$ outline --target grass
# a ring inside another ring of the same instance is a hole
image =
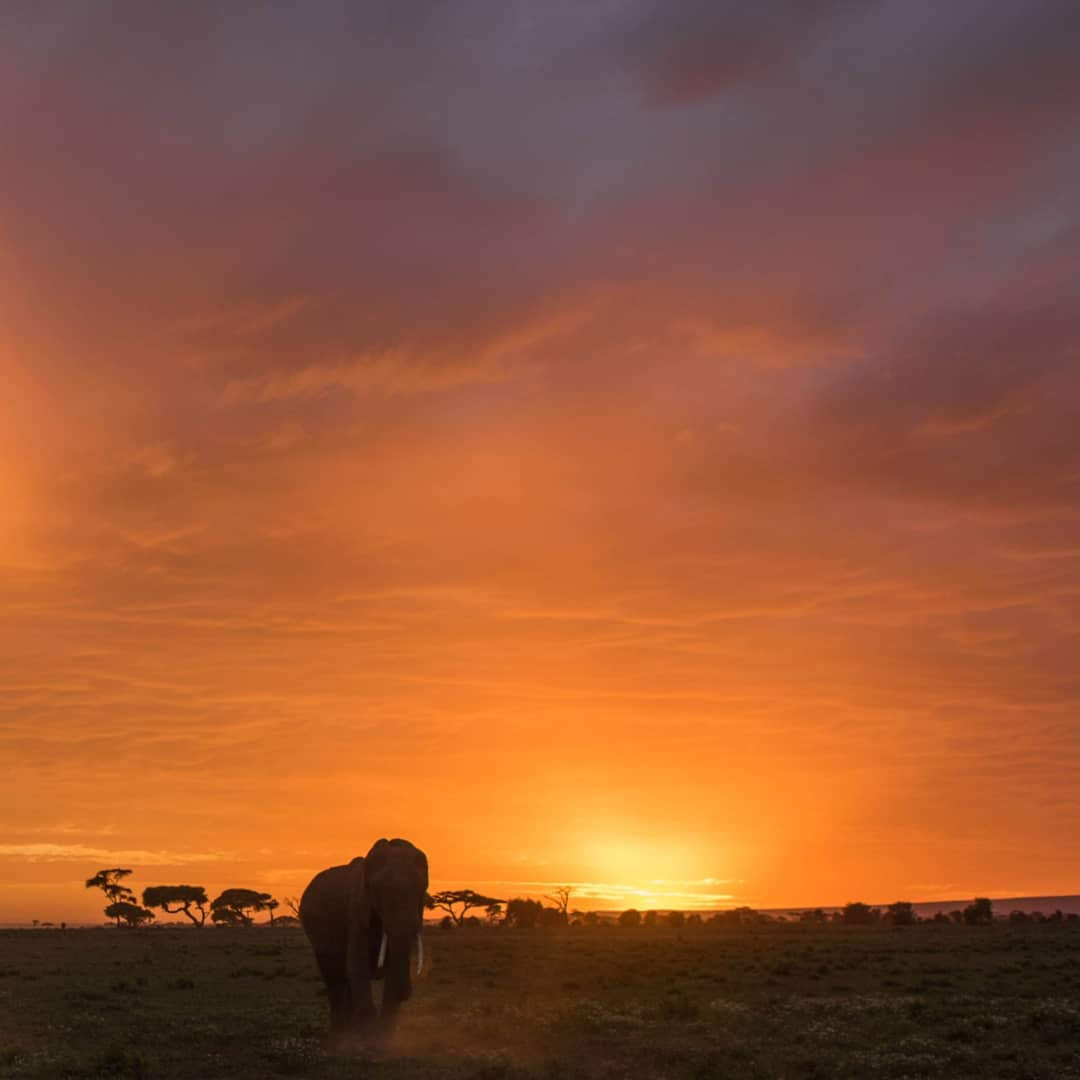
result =
[[[322,988],[302,931],[274,929],[38,930],[0,932],[0,1077],[139,1080],[154,1078],[375,1077],[387,1080],[414,1078],[726,1078],[848,1078],[979,1077],[983,1080],[1080,1079],[1080,928],[1055,926],[973,928],[923,925],[907,929],[775,926],[755,930],[575,928],[557,931],[465,930],[427,933],[428,968],[405,1007],[394,1052],[378,1060],[325,1053],[320,1044],[326,1021]]]

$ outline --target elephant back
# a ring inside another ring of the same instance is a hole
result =
[[[356,858],[349,864],[330,867],[316,874],[302,894],[300,905],[300,921],[309,939],[316,950],[344,948],[346,929],[349,919],[351,896],[355,888],[353,884],[359,870],[362,875],[363,858]]]

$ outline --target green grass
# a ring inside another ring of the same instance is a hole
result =
[[[0,1077],[72,1078],[346,1077],[411,1078],[761,1078],[979,1077],[983,1080],[1080,1078],[1080,929],[1070,927],[978,928],[927,925],[907,929],[777,926],[757,930],[580,928],[557,931],[469,930],[427,933],[428,968],[404,1011],[394,1051],[377,1060],[324,1053],[319,1042],[327,1021],[321,984],[301,931],[268,929],[11,931],[0,933]]]

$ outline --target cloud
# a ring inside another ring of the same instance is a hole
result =
[[[974,312],[950,312],[910,340],[901,342],[875,366],[857,365],[830,379],[817,397],[806,441],[819,443],[839,476],[846,472],[879,490],[893,485],[898,495],[1008,510],[1067,509],[1073,505],[1074,474],[1078,465],[1069,433],[1075,420],[1077,394],[1077,324],[1068,306],[1058,302],[1011,311],[1005,296]]]
[[[397,355],[382,355],[334,365],[315,365],[285,373],[229,382],[224,388],[223,401],[228,405],[245,400],[268,402],[283,399],[316,397],[336,389],[347,390],[358,394],[374,392],[381,395],[437,393],[473,384],[498,383],[511,376],[490,363],[465,364],[457,367],[428,365]]]
[[[799,51],[812,47],[813,39],[831,19],[866,5],[859,0],[834,0],[824,3],[804,4],[779,0],[750,7],[697,0],[671,5],[651,1],[631,6],[632,14],[615,38],[624,63],[641,80],[647,103],[660,106],[683,106],[718,93],[737,90],[742,84],[766,77],[771,71],[797,57]]]
[[[0,12],[0,136],[19,151],[4,172],[0,280],[0,601],[4,609],[0,746],[13,767],[2,810],[6,860],[129,861],[217,857],[222,878],[336,863],[381,834],[422,838],[441,877],[515,882],[515,852],[615,899],[634,888],[818,904],[875,881],[1007,880],[1052,893],[1071,872],[1045,822],[1079,825],[1068,764],[1075,759],[1078,420],[1075,296],[1080,285],[1078,7],[1069,3],[916,3],[336,5],[314,17],[290,6],[198,5],[147,18],[126,4],[25,6]],[[589,868],[569,848],[622,835],[628,862]],[[49,833],[39,821],[100,822],[107,802],[114,835]],[[905,837],[918,865],[895,867],[896,836]],[[694,855],[661,863],[690,836]]]
[[[218,862],[236,857],[220,851],[205,852],[152,851],[137,849],[125,849],[113,850],[82,844],[42,843],[0,844],[0,856],[31,862],[83,862],[88,860],[118,863],[140,863],[144,865],[163,866]]]

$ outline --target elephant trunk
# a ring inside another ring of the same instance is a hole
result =
[[[377,968],[381,971],[385,966],[386,957],[388,949],[389,935],[383,931],[377,961]],[[424,953],[423,938],[421,933],[417,933],[416,937],[417,955],[415,972],[418,977],[423,971],[423,959]]]
[[[407,1000],[411,994],[411,947],[414,933],[388,935],[384,937],[385,957],[383,966],[385,981],[384,997],[399,1002]]]

